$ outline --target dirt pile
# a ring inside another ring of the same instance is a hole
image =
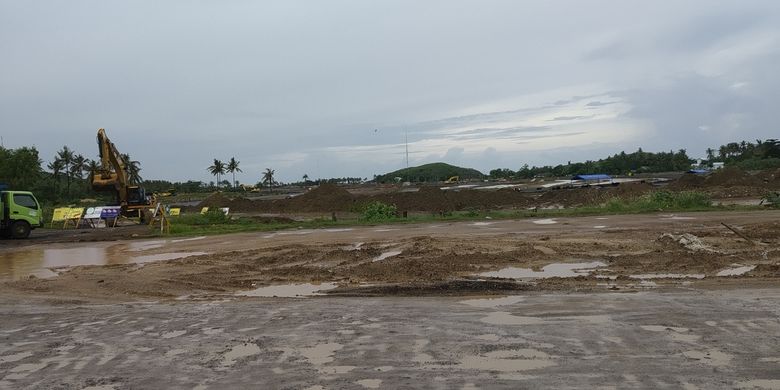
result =
[[[231,200],[223,195],[219,191],[210,195],[202,201],[196,206],[199,209],[205,207],[213,208],[230,207],[231,205]]]
[[[617,186],[611,187],[595,187],[568,189],[554,190],[546,192],[538,198],[538,203],[545,206],[550,205],[561,205],[567,207],[601,204],[613,198],[617,198],[627,200],[637,198],[655,189],[651,184],[639,182],[635,183],[623,183]]]
[[[756,178],[761,181],[764,186],[771,189],[780,189],[780,168],[775,170],[767,170],[763,171],[756,175]]]
[[[734,167],[728,167],[719,170],[707,177],[705,181],[706,186],[724,186],[722,187],[731,186],[763,186],[763,181],[747,172],[741,169]]]
[[[321,211],[348,211],[353,207],[354,199],[352,195],[346,190],[334,184],[323,184],[304,194],[290,199],[285,199],[287,209],[306,212]]]
[[[689,174],[687,173],[669,185],[669,189],[680,190],[689,190],[701,188],[705,185],[706,177],[696,174]]]

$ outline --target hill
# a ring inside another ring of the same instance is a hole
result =
[[[439,162],[413,167],[403,169],[377,176],[375,181],[385,183],[394,182],[396,177],[401,177],[403,181],[420,182],[439,181],[443,181],[453,176],[459,176],[461,180],[477,179],[481,179],[485,176],[480,172],[474,169],[455,166],[448,164]]]

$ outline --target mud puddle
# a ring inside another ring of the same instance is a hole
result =
[[[192,256],[208,254],[204,252],[175,252],[145,255],[138,254],[145,250],[158,248],[163,246],[165,242],[147,242],[130,245],[120,245],[47,249],[31,249],[4,253],[0,258],[0,281],[6,281],[23,279],[32,276],[43,278],[53,277],[58,274],[53,271],[75,266],[94,265],[109,265],[143,263],[177,259]]]
[[[554,263],[543,267],[541,271],[535,271],[529,268],[523,268],[509,267],[496,271],[479,274],[479,276],[486,277],[491,277],[513,279],[551,278],[555,277],[564,278],[583,276],[589,275],[592,270],[596,268],[605,267],[606,263],[598,262],[580,263]]]
[[[317,284],[306,283],[302,284],[294,284],[270,286],[255,289],[255,290],[240,292],[235,295],[253,297],[274,297],[297,298],[302,298],[310,296],[325,295],[322,292],[334,289],[338,286],[334,283],[327,283]]]
[[[372,259],[373,262],[376,262],[384,260],[388,258],[400,255],[402,252],[402,250],[393,250],[385,252],[382,253],[378,256]]]

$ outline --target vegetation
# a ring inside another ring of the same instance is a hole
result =
[[[633,153],[622,152],[601,160],[576,163],[569,162],[565,165],[534,167],[530,167],[526,164],[517,171],[509,169],[495,169],[490,171],[491,178],[498,179],[529,179],[535,177],[564,177],[590,173],[602,173],[614,175],[633,173],[681,171],[689,170],[693,161],[687,154],[686,150],[654,153],[650,152],[644,152],[641,148]]]
[[[395,205],[391,205],[376,201],[366,204],[362,209],[361,219],[374,222],[390,220],[396,218],[397,213],[397,209]]]
[[[336,226],[349,226],[370,225],[378,222],[400,224],[436,221],[463,221],[489,219],[548,218],[619,214],[632,214],[653,213],[661,211],[670,212],[688,212],[718,210],[754,210],[760,208],[749,206],[713,206],[707,194],[694,191],[676,193],[664,191],[659,191],[631,200],[613,199],[603,204],[564,209],[539,210],[487,211],[470,210],[441,214],[426,214],[410,216],[406,218],[396,218],[395,210],[391,205],[379,204],[365,209],[358,219],[340,219],[334,222],[329,218],[321,218],[305,221],[264,223],[248,218],[230,218],[219,213],[213,216],[209,213],[205,216],[199,215],[183,215],[172,219],[171,233],[178,235],[191,235],[218,234],[239,232],[279,230],[294,228],[320,228]],[[371,218],[378,214],[380,218]]]
[[[207,168],[208,172],[215,176],[216,176],[217,182],[217,187],[219,186],[220,178],[220,176],[224,174],[225,172],[225,165],[221,160],[215,159],[214,158],[213,164]]]
[[[720,146],[717,151],[711,148],[706,149],[707,157],[707,163],[710,165],[715,162],[723,162],[727,165],[733,165],[746,170],[757,170],[775,168],[780,167],[780,140],[774,139],[769,139],[764,141],[758,140],[754,143],[746,141],[730,143]]]
[[[235,173],[237,172],[241,172],[243,171],[239,168],[240,162],[238,161],[233,157],[231,157],[231,158],[228,162],[225,167],[225,171],[232,174],[233,179],[231,183],[232,188],[233,187],[238,187],[238,183],[235,178]]]
[[[397,181],[399,177],[401,181],[418,182],[444,181],[453,176],[457,176],[462,180],[481,180],[485,176],[480,172],[474,169],[455,166],[448,164],[439,162],[403,169],[377,176],[375,176],[375,181],[382,183],[391,183]]]
[[[274,182],[273,174],[274,175],[276,171],[270,168],[266,168],[262,176],[262,178],[261,182],[267,184],[269,188],[269,190],[273,190],[272,189]]]

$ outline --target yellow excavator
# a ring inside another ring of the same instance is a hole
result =
[[[150,209],[156,209],[157,205],[156,197],[152,194],[147,195],[145,189],[137,185],[131,185],[126,163],[114,144],[107,137],[105,129],[101,128],[97,134],[97,141],[99,149],[100,167],[95,171],[91,172],[91,181],[93,190],[114,192],[116,200],[116,205],[121,206],[122,215],[131,218],[139,218],[141,222],[148,220],[151,214]]]

